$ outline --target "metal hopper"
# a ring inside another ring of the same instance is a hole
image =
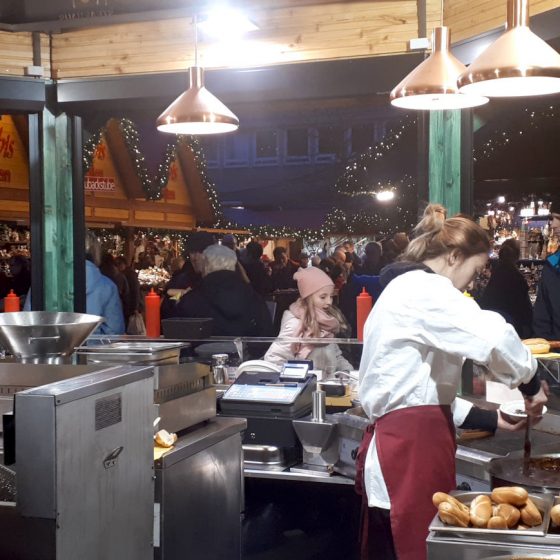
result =
[[[86,338],[92,333],[103,320],[100,316],[79,313],[67,312],[32,311],[28,312],[16,312],[0,314],[0,347],[12,354],[21,362],[32,363],[57,363],[62,361],[73,353],[75,348],[81,345]]]

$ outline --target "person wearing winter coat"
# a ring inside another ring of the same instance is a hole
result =
[[[330,277],[320,269],[314,267],[305,269],[299,269],[294,276],[297,284],[300,297],[284,313],[278,338],[270,347],[265,355],[265,360],[282,366],[287,360],[312,360],[314,369],[320,369],[326,371],[350,371],[354,369],[350,363],[344,358],[338,345],[329,343],[329,339],[337,336],[342,332],[347,333],[349,328],[341,312],[336,308],[332,306],[334,284]],[[301,339],[301,342],[283,341],[282,338],[307,339],[305,338],[325,339],[325,343],[307,342]]]
[[[550,340],[560,340],[560,249],[547,258],[543,267],[541,278],[537,290],[537,296],[533,312],[533,336],[543,338]],[[555,198],[552,202],[549,208],[552,221],[552,230],[557,237],[560,236],[560,198]]]
[[[211,245],[203,251],[203,277],[199,285],[183,295],[173,310],[172,317],[187,317],[214,318],[212,335],[221,336],[267,337],[272,335],[272,319],[265,302],[248,283],[244,281],[236,271],[237,257],[234,251],[222,245]]]
[[[517,264],[520,254],[519,242],[514,239],[507,239],[502,245],[499,251],[499,260],[492,271],[491,277],[479,302],[481,308],[498,312],[512,325],[521,338],[530,338],[532,334],[532,307],[529,296],[529,288],[527,282],[518,268]]]

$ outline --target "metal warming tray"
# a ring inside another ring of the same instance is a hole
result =
[[[499,540],[513,540],[522,539],[526,536],[543,536],[547,533],[550,521],[550,510],[553,503],[553,495],[545,494],[538,495],[534,494],[529,494],[529,496],[541,512],[543,517],[543,521],[540,525],[521,531],[514,529],[493,529],[470,527],[464,528],[444,524],[436,514],[429,528],[430,531],[445,533],[450,533],[459,534],[463,536],[472,536],[479,539],[492,540],[495,538]],[[492,492],[450,492],[454,497],[463,503],[468,504],[476,497],[480,495],[486,495],[490,496]]]
[[[189,345],[181,342],[168,342],[164,343],[154,342],[113,342],[113,343],[80,347],[76,349],[76,353],[87,358],[88,363],[98,363],[102,362],[109,363],[146,364],[174,364],[178,363],[181,349]]]

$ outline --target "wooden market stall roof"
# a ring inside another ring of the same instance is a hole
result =
[[[441,20],[441,0],[371,0],[349,1],[309,0],[240,0],[235,4],[246,10],[260,29],[251,33],[250,60],[237,53],[233,57],[217,50],[216,44],[201,36],[199,41],[200,63],[207,68],[256,66],[311,61],[366,57],[408,52],[408,41],[424,34],[424,9],[427,35]],[[62,29],[61,33],[41,34],[40,43],[41,62],[46,76],[61,79],[94,76],[114,76],[145,73],[182,71],[194,63],[193,13],[203,10],[210,2],[185,0],[180,11],[144,13],[143,21],[131,21],[121,17],[97,17],[88,22],[64,21],[54,22]],[[453,41],[457,42],[502,27],[506,16],[506,0],[444,0],[444,24],[450,27]],[[25,68],[33,63],[32,33],[28,31],[11,32],[21,29],[21,25],[3,25],[0,34],[0,71],[2,75],[25,76]],[[531,16],[559,8],[558,0],[530,0]],[[75,29],[76,24],[90,27]],[[41,30],[41,25],[37,24],[34,29]]]

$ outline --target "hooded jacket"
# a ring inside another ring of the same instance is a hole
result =
[[[185,294],[179,301],[172,311],[170,316],[179,317],[187,317],[210,318],[214,319],[212,334],[216,336],[242,336],[249,337],[253,336],[266,337],[272,335],[272,319],[265,302],[259,294],[234,271],[223,270],[210,273],[203,278],[200,286]]]

